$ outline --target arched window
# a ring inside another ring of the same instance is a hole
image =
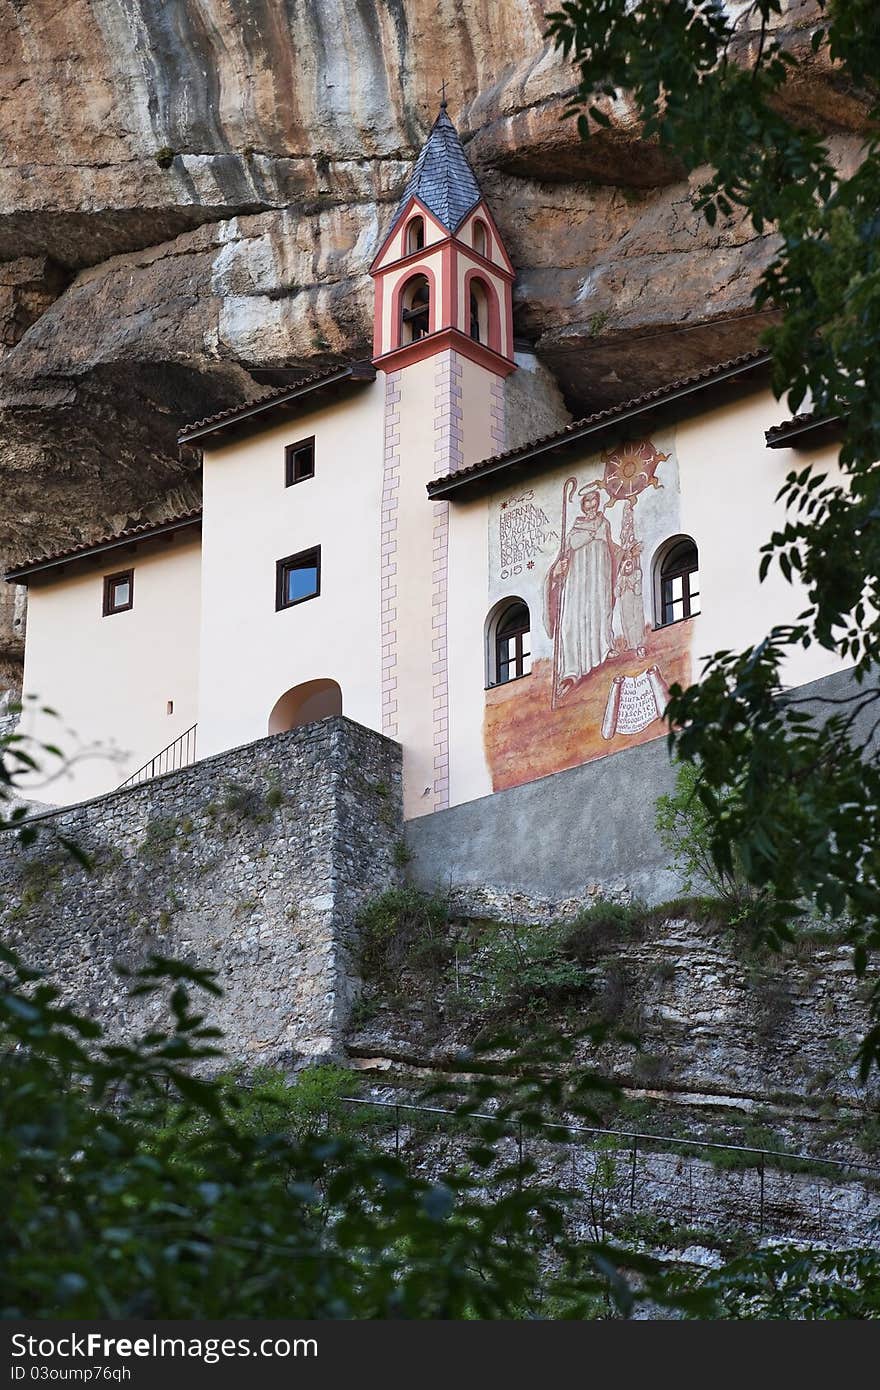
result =
[[[660,553],[656,567],[656,603],[659,626],[665,626],[700,613],[699,592],[699,563],[697,546],[691,537],[679,536],[669,541]]]
[[[469,333],[472,340],[487,344],[489,336],[489,318],[488,297],[485,287],[481,281],[474,279],[470,283],[469,316]]]
[[[487,257],[488,253],[488,239],[486,226],[482,221],[476,220],[473,225],[473,246],[475,251],[483,257]]]
[[[528,607],[520,598],[505,601],[494,610],[490,617],[487,634],[488,676],[487,684],[491,686],[505,683],[529,674],[531,669],[530,617]]]
[[[427,278],[423,275],[416,275],[405,285],[401,297],[401,312],[400,339],[401,345],[418,341],[429,333],[430,306],[430,290]]]
[[[424,219],[420,216],[414,216],[407,225],[405,244],[405,254],[412,254],[423,249],[425,244],[425,232]]]

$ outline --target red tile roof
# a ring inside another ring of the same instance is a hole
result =
[[[532,457],[572,447],[583,438],[624,422],[628,418],[686,396],[720,382],[763,367],[770,362],[770,354],[763,350],[754,350],[631,399],[619,405],[607,408],[571,423],[556,432],[437,478],[427,484],[429,497],[445,496],[487,475],[502,471]]]
[[[231,425],[240,423],[251,417],[264,414],[338,382],[351,381],[370,381],[375,379],[375,369],[369,361],[358,361],[346,365],[334,367],[311,375],[292,385],[271,389],[244,405],[231,407],[188,424],[179,432],[178,443],[185,444],[215,433],[219,433]]]
[[[201,521],[201,509],[194,509],[164,519],[158,522],[144,522],[88,543],[82,543],[64,550],[25,560],[8,569],[4,575],[5,582],[18,582],[34,573],[49,570],[68,562],[175,531],[198,525]]]
[[[794,439],[804,443],[822,431],[830,432],[835,428],[843,427],[843,417],[839,415],[823,415],[812,411],[797,414],[776,426],[772,427],[765,432],[765,439],[768,447],[773,448],[788,447]]]

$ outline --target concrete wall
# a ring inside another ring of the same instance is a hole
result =
[[[336,717],[255,743],[140,786],[37,818],[40,834],[27,850],[8,832],[0,834],[0,936],[32,965],[44,969],[78,1008],[108,1025],[115,1036],[129,1037],[145,1030],[160,1013],[157,1001],[132,998],[115,965],[140,966],[152,952],[216,970],[225,995],[208,1009],[211,1017],[227,1034],[229,1057],[247,1063],[292,1064],[299,1056],[319,1056],[338,1051],[354,983],[350,939],[359,904],[397,881],[396,848],[400,835],[400,749],[396,744],[343,718]],[[79,868],[58,843],[58,834],[71,839],[94,859],[91,873]]]
[[[197,721],[200,545],[189,533],[144,545],[133,554],[123,549],[104,557],[103,565],[73,565],[68,573],[42,581],[35,576],[28,588],[28,629],[24,674],[25,709],[22,716],[22,730],[61,748],[67,763],[48,785],[39,777],[28,793],[51,804],[68,804],[113,789]],[[133,608],[103,616],[103,576],[131,568],[134,572]],[[39,713],[45,705],[58,712],[58,719]]]
[[[486,890],[543,897],[553,902],[626,889],[649,902],[660,902],[680,891],[675,876],[665,868],[668,856],[658,842],[654,824],[656,797],[674,784],[664,741],[656,741],[528,783],[473,800],[407,823],[405,836],[412,858],[408,869],[414,881],[424,887]]]
[[[407,822],[405,840],[412,856],[409,873],[419,886],[453,891],[462,907],[515,916],[517,896],[546,899],[550,911],[566,900],[627,893],[652,905],[680,895],[683,882],[669,866],[669,855],[660,844],[655,827],[656,797],[675,788],[675,771],[668,758],[665,739],[661,738],[595,761],[450,808],[428,817]],[[824,702],[855,692],[849,672],[840,672],[796,689],[816,718],[828,717],[839,707]],[[864,744],[873,728],[877,710],[869,706],[853,728],[854,741]],[[875,757],[880,743],[877,731],[869,750]]]

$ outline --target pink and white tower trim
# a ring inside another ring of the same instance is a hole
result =
[[[450,803],[450,714],[447,636],[449,537],[448,503],[429,503],[424,490],[431,479],[488,456],[504,448],[504,378],[515,370],[512,313],[513,268],[444,102],[370,270],[375,284],[374,365],[386,375],[381,550],[382,730],[412,747],[433,748],[433,759],[412,763],[404,789],[408,816],[444,809]]]
[[[375,282],[374,321],[374,364],[386,370],[395,370],[450,348],[502,377],[513,370],[512,286],[516,274],[444,104],[416,164],[390,228],[369,270]]]

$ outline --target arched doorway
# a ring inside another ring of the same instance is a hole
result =
[[[342,692],[338,683],[330,679],[316,679],[293,687],[282,695],[273,708],[269,718],[268,733],[273,734],[287,731],[335,715],[343,714]]]

